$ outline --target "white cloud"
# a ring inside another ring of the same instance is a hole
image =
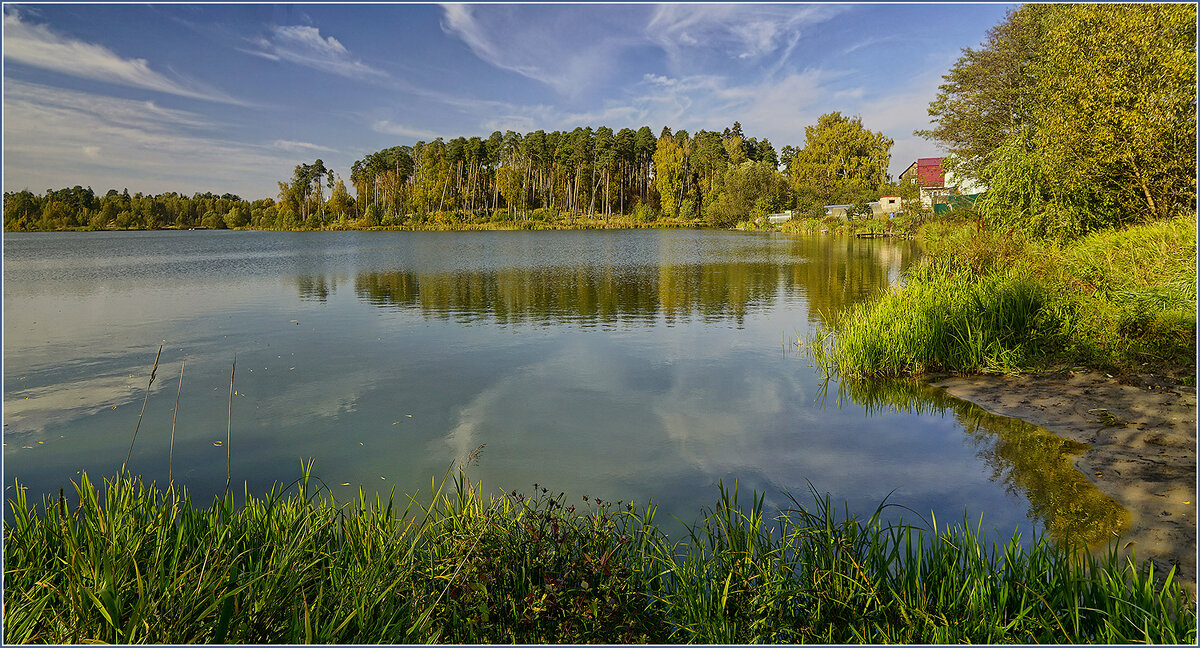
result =
[[[480,59],[501,69],[509,70],[536,80],[547,81],[537,67],[508,63],[506,54],[497,44],[492,42],[487,31],[475,20],[474,7],[461,4],[447,4],[442,7],[444,12],[443,31],[460,38]]]
[[[620,56],[629,48],[647,44],[642,36],[630,31],[626,23],[629,12],[642,11],[637,7],[619,7],[581,4],[565,7],[549,5],[475,5],[443,4],[442,30],[448,35],[459,39],[482,61],[494,67],[514,73],[544,84],[562,95],[574,98],[582,96],[587,89],[601,84],[614,74]]]
[[[150,102],[119,99],[7,79],[4,85],[4,186],[41,189],[86,183],[95,186],[129,186],[136,180],[139,190],[153,192],[186,188],[227,191],[260,198],[276,178],[288,176],[294,163],[293,157],[279,153],[276,148],[226,139],[219,127],[190,112],[164,108]]]
[[[644,29],[646,37],[663,49],[677,65],[686,64],[697,55],[711,53],[731,59],[759,59],[784,47],[783,59],[789,54],[799,34],[811,26],[825,22],[846,8],[829,5],[754,5],[730,3],[708,4],[658,4]]]
[[[124,58],[105,47],[63,36],[44,26],[25,22],[17,11],[6,7],[3,19],[4,27],[3,55],[5,60],[82,78],[96,80],[186,97],[233,104],[244,103],[222,92],[196,84],[172,79],[152,70],[148,61],[140,58]]]
[[[410,127],[400,124],[396,124],[386,120],[377,120],[371,124],[372,130],[379,133],[404,137],[410,137],[416,139],[433,139],[437,137],[437,134],[427,130]]]
[[[271,145],[275,148],[292,152],[313,151],[334,152],[338,152],[336,149],[307,142],[286,140],[279,139],[274,141]]]
[[[359,80],[380,82],[389,79],[388,73],[363,63],[355,57],[333,36],[322,37],[318,28],[298,25],[283,26],[274,25],[269,28],[270,35],[250,40],[255,49],[243,50],[248,53],[275,61],[284,61],[336,75]]]

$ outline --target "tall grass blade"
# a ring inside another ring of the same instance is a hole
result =
[[[230,448],[231,440],[231,424],[232,398],[234,391],[234,378],[236,370],[236,353],[233,360],[231,371],[228,401],[227,420],[227,437],[225,445],[227,453],[227,479],[225,489],[228,494],[231,481],[231,452]]]
[[[151,386],[155,378],[157,367],[163,344],[161,344],[157,352],[150,377],[147,385],[143,403],[127,454],[126,459],[122,465],[123,472],[130,459],[132,451],[144,413]]]
[[[177,391],[177,397],[173,413],[170,439],[169,454],[168,484],[173,483],[173,451],[176,423],[185,365],[186,359],[181,362],[181,369]]]

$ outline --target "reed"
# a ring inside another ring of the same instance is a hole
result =
[[[970,282],[953,283],[913,280],[871,302],[858,305],[836,319],[837,334],[825,329],[810,338],[810,346],[816,349],[818,363],[829,375],[834,370],[844,375],[859,377],[917,374],[933,371],[1009,371],[1023,366],[1043,352],[1057,334],[1053,323],[1045,315],[1047,299],[1043,288],[1031,280],[994,272]]]
[[[181,363],[181,369],[177,391],[177,397],[173,411],[170,439],[168,469],[168,483],[173,483],[173,451],[176,425],[180,395],[181,395],[182,383],[186,360]]]
[[[227,438],[225,444],[225,448],[227,452],[227,479],[225,488],[228,493],[231,481],[231,439],[232,399],[234,392],[234,379],[236,371],[236,353],[232,361],[231,372],[228,401],[227,418]]]
[[[128,463],[133,449],[144,413],[151,387],[155,378],[159,359],[163,345],[160,344],[147,385],[142,407],[139,413],[139,417],[132,436],[130,445],[125,462],[121,465],[123,470]]]
[[[531,494],[487,495],[460,470],[431,485],[431,498],[411,497],[402,509],[392,496],[339,501],[315,479],[309,462],[296,482],[257,496],[246,490],[240,506],[228,492],[207,506],[196,506],[185,489],[150,487],[125,472],[97,487],[84,474],[75,486],[79,504],[74,511],[49,498],[32,507],[18,485],[9,501],[14,521],[5,528],[4,641],[11,643],[308,643],[793,642],[851,643],[1020,642],[1196,642],[1194,604],[1169,575],[1141,570],[1112,553],[1094,557],[1036,538],[1026,547],[1017,535],[1001,545],[988,543],[979,524],[883,524],[886,501],[865,521],[835,507],[830,496],[810,488],[812,503],[768,511],[757,493],[741,504],[738,489],[719,486],[717,504],[680,539],[672,541],[655,526],[655,507],[588,499],[574,500],[536,484]]]
[[[1058,365],[1083,366],[1116,371],[1149,371],[1180,374],[1184,380],[1195,380],[1196,265],[1195,216],[1090,235],[1068,244],[1029,241],[1016,232],[996,232],[936,223],[927,228],[927,257],[908,275],[905,284],[837,316],[828,326],[810,334],[807,345],[815,362],[828,376],[837,373],[851,377],[913,375],[936,371],[965,372],[1005,372]]]

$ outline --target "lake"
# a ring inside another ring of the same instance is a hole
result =
[[[893,285],[920,254],[914,242],[726,231],[641,230],[538,232],[98,232],[4,234],[4,461],[6,494],[17,480],[38,500],[86,472],[94,479],[116,473],[127,456],[160,342],[159,362],[128,468],[162,484],[171,476],[204,500],[224,490],[228,449],[233,482],[261,493],[275,482],[292,483],[305,459],[335,495],[424,493],[477,447],[483,448],[468,474],[490,492],[530,492],[536,484],[570,496],[657,503],[659,520],[694,521],[717,501],[718,482],[767,494],[768,504],[808,503],[810,486],[866,516],[886,497],[908,521],[933,512],[941,522],[969,519],[1008,537],[1015,529],[1101,537],[1108,532],[1096,519],[1116,520],[1121,511],[1071,467],[1069,455],[1083,448],[1016,420],[995,417],[920,383],[827,383],[794,343],[823,321]],[[228,390],[236,356],[232,410]]]

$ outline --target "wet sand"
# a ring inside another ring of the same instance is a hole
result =
[[[1041,426],[1062,437],[1091,445],[1090,449],[1076,458],[1075,464],[1099,489],[1123,505],[1131,514],[1130,528],[1119,540],[1122,552],[1132,551],[1139,561],[1152,560],[1158,573],[1178,564],[1177,577],[1195,594],[1197,578],[1197,390],[1148,375],[1119,380],[1098,372],[1060,372],[1012,376],[976,376],[939,378],[931,382],[956,397],[976,404],[993,413],[1017,418]]]

